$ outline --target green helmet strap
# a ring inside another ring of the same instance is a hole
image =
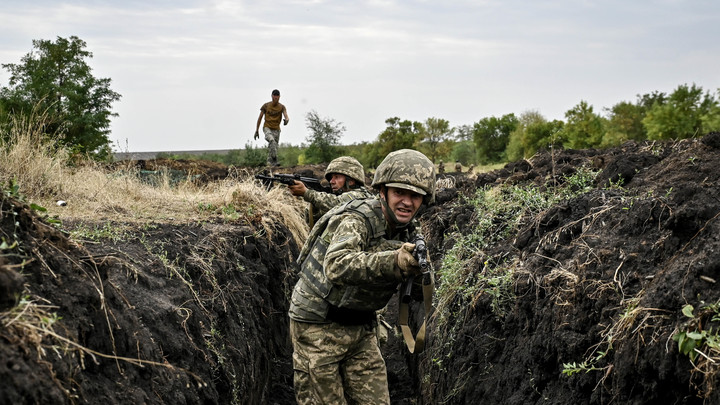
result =
[[[381,192],[382,197],[380,199],[385,212],[389,218],[394,230],[395,229],[401,229],[409,225],[412,221],[422,209],[422,206],[413,216],[409,222],[403,224],[399,222],[396,216],[389,206],[387,202],[388,196],[388,188],[383,186],[383,192]]]

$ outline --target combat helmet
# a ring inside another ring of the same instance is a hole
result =
[[[436,179],[435,166],[425,155],[418,151],[409,149],[402,149],[389,153],[376,169],[373,181],[371,186],[377,189],[382,185],[389,187],[394,187],[409,190],[415,192],[424,196],[423,203],[427,205],[433,204],[435,200],[435,185]]]
[[[329,163],[325,172],[325,179],[330,181],[333,173],[342,174],[355,180],[356,184],[359,186],[363,186],[365,177],[363,165],[356,159],[349,156],[343,156],[333,160]]]

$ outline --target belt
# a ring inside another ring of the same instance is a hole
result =
[[[370,325],[376,322],[377,317],[376,316],[375,311],[370,311],[354,310],[330,305],[328,311],[326,318],[328,320],[343,325]]]

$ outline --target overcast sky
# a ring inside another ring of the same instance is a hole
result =
[[[280,0],[263,2],[219,0],[137,0],[115,1],[91,0],[0,0],[0,63],[17,63],[32,50],[32,40],[80,37],[94,57],[88,61],[95,77],[112,79],[111,88],[123,96],[112,108],[120,115],[112,121],[110,138],[117,151],[170,151],[243,148],[246,143],[265,147],[264,139],[252,140],[260,106],[270,98],[271,89],[278,88],[292,122],[282,129],[281,142],[297,145],[307,140],[306,115],[311,109],[346,126],[341,144],[375,140],[390,116],[419,122],[431,117],[447,119],[451,126],[470,125],[483,118],[533,110],[550,119],[565,119],[563,114],[584,99],[599,113],[621,101],[636,101],[637,95],[658,91],[669,93],[680,85],[693,83],[714,94],[720,87],[720,1],[629,0],[587,1],[446,0],[438,1],[378,0],[364,1]],[[7,85],[8,71],[0,69],[0,85]]]

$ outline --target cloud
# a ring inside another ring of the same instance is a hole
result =
[[[251,140],[260,105],[269,99],[269,90],[280,87],[293,122],[283,130],[283,141],[298,144],[305,140],[304,116],[310,109],[343,123],[348,128],[343,142],[371,141],[385,128],[384,120],[393,116],[419,121],[432,117],[448,119],[453,126],[467,125],[486,117],[533,109],[552,119],[563,119],[563,113],[584,99],[599,111],[621,101],[633,101],[636,94],[671,90],[678,85],[691,81],[709,90],[720,87],[720,79],[715,72],[720,56],[717,43],[719,6],[709,1],[650,1],[641,3],[556,0],[539,2],[501,1],[414,1],[404,0],[339,2],[326,0],[258,2],[194,0],[176,1],[41,1],[0,6],[1,63],[17,63],[31,48],[33,39],[51,39],[76,35],[86,41],[94,57],[90,62],[96,76],[112,78],[112,88],[124,96],[116,107],[121,116],[113,121],[112,139],[127,140],[131,151],[238,148]],[[0,70],[0,85],[7,76]]]

